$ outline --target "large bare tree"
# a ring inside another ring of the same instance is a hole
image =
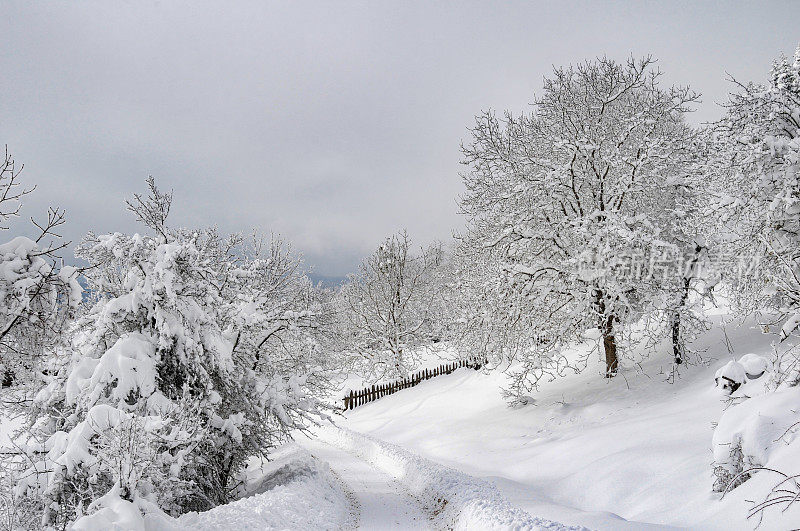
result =
[[[684,123],[684,115],[699,97],[687,87],[659,87],[660,74],[650,57],[621,63],[605,58],[555,70],[530,112],[517,115],[507,112],[499,119],[493,111],[477,116],[471,140],[462,146],[467,171],[463,177],[467,190],[459,202],[469,224],[462,240],[462,254],[475,255],[468,263],[491,262],[472,271],[485,277],[484,288],[476,290],[495,309],[480,316],[495,332],[487,335],[486,327],[477,327],[481,345],[499,346],[490,337],[506,336],[501,349],[521,357],[524,367],[517,382],[520,389],[561,365],[560,347],[581,338],[587,329],[598,329],[606,366],[605,375],[611,378],[617,373],[625,325],[640,317],[654,293],[665,285],[649,265],[660,243],[672,243],[663,222],[676,211],[676,184],[687,171],[692,158],[694,131]],[[507,332],[513,328],[525,331],[523,336]]]

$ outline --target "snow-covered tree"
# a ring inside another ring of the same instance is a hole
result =
[[[800,47],[792,60],[784,56],[774,62],[768,84],[737,84],[739,92],[732,94],[726,106],[726,116],[715,126],[717,156],[715,160],[713,186],[718,199],[715,205],[728,223],[729,244],[737,254],[751,261],[753,267],[739,269],[731,280],[733,301],[744,311],[764,311],[765,324],[779,326],[781,342],[796,332],[800,319]],[[791,365],[795,369],[782,375],[789,381],[800,382],[800,370],[795,358]]]
[[[720,278],[720,254],[726,250],[720,244],[720,224],[713,220],[712,195],[708,187],[708,168],[709,152],[713,149],[706,130],[700,130],[681,160],[669,172],[670,177],[663,185],[661,208],[651,212],[652,220],[660,229],[659,255],[651,256],[653,265],[660,261],[661,271],[644,280],[650,283],[648,289],[655,293],[649,313],[650,334],[654,343],[661,341],[665,335],[670,339],[675,364],[679,365],[692,359],[691,342],[709,326],[703,312],[703,304],[713,297],[713,290]]]
[[[386,239],[375,252],[363,261],[357,274],[351,276],[341,290],[346,348],[356,356],[362,371],[370,377],[377,379],[389,376],[404,376],[414,365],[414,350],[432,343],[437,337],[436,326],[438,322],[432,312],[439,294],[434,276],[435,269],[442,261],[442,246],[435,245],[414,254],[408,234],[404,231]]]
[[[301,429],[321,414],[320,386],[325,384],[324,360],[313,329],[319,307],[299,262],[278,242],[263,249],[259,242],[246,246],[241,235],[222,237],[215,229],[193,230],[170,228],[165,224],[173,196],[159,191],[151,178],[149,197],[134,196],[128,207],[153,234],[87,234],[75,254],[89,262],[86,274],[90,287],[101,299],[73,326],[71,343],[55,353],[50,380],[34,399],[32,438],[26,449],[32,462],[19,481],[18,495],[41,501],[43,524],[62,528],[98,499],[126,502],[143,512],[202,510],[227,501],[236,493],[238,474],[250,456],[263,455],[286,438],[292,429]]]
[[[793,59],[782,57],[775,61],[767,84],[735,82],[737,90],[726,104],[726,115],[714,126],[715,154],[709,165],[716,217],[723,221],[727,246],[732,256],[736,256],[726,278],[734,308],[743,314],[756,313],[766,330],[778,330],[772,361],[760,360],[769,376],[766,384],[746,383],[752,370],[747,365],[755,358],[751,353],[719,370],[728,381],[743,382],[732,405],[722,415],[715,428],[712,441],[714,481],[713,490],[727,492],[755,476],[776,476],[774,487],[749,507],[749,517],[768,518],[767,511],[776,508],[789,515],[797,500],[796,461],[791,459],[797,452],[796,428],[800,423],[800,414],[797,408],[800,379],[800,357],[797,339],[800,320],[800,51],[798,47]],[[791,457],[784,461],[785,471],[770,461],[781,452]],[[736,370],[747,376],[736,381]]]
[[[493,324],[490,342],[485,328],[478,327],[476,346],[501,344],[506,355],[519,355],[523,362],[516,384],[520,391],[547,373],[559,372],[563,360],[558,351],[564,344],[580,339],[587,329],[598,329],[609,378],[617,373],[621,348],[620,335],[647,311],[666,284],[658,278],[664,273],[657,269],[660,247],[674,245],[662,222],[677,210],[676,185],[686,175],[693,156],[694,131],[684,123],[684,115],[698,96],[686,87],[659,87],[659,74],[650,58],[619,63],[605,58],[555,70],[552,78],[545,80],[543,95],[534,102],[533,112],[515,115],[507,111],[501,120],[491,111],[477,116],[471,140],[462,148],[468,170],[463,176],[467,191],[459,202],[469,224],[461,242],[467,253],[477,253],[494,266],[474,270],[486,282],[477,288],[494,307],[479,312]]]
[[[76,268],[63,265],[57,253],[68,244],[58,241],[57,229],[65,222],[64,210],[50,208],[45,223],[31,219],[37,234],[34,239],[19,235],[0,244],[0,382],[8,386],[15,380],[30,380],[38,370],[42,351],[55,342],[75,307],[81,302],[82,289],[77,280],[78,272]],[[7,231],[13,218],[19,217],[24,197],[32,192],[34,188],[25,188],[19,178],[23,167],[18,167],[6,149],[5,157],[0,166],[0,231]]]

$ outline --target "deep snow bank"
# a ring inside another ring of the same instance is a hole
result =
[[[344,493],[326,463],[320,462],[299,446],[293,444],[281,450],[276,460],[271,463],[269,472],[251,484],[249,489],[252,495],[228,504],[200,513],[191,513],[180,517],[179,522],[187,529],[205,530],[284,529],[340,529],[348,522],[350,506]]]
[[[160,513],[155,505],[142,500],[132,503],[123,500],[113,492],[99,501],[94,513],[77,521],[74,528],[86,531],[141,531],[233,530],[336,529],[349,525],[350,505],[338,482],[326,464],[315,459],[306,451],[295,444],[290,444],[277,451],[273,461],[264,465],[253,462],[249,470],[243,498],[201,513],[187,513],[176,520]]]
[[[415,455],[399,447],[347,429],[322,429],[319,436],[327,442],[358,456],[400,481],[423,505],[436,527],[449,529],[520,530],[583,530],[583,527],[569,527],[559,523],[535,517],[520,509],[514,507],[503,497],[495,486],[485,481]]]

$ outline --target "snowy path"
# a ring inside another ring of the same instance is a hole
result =
[[[304,447],[315,457],[330,464],[331,469],[344,483],[353,504],[354,522],[358,522],[357,528],[366,530],[413,529],[431,529],[430,522],[417,502],[401,484],[390,476],[352,454],[317,439],[301,439],[296,442]]]

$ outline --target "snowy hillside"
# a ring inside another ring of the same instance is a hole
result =
[[[624,382],[596,378],[603,369],[599,359],[586,372],[543,385],[529,406],[511,409],[497,391],[506,382],[500,373],[485,374],[463,369],[349,412],[343,424],[352,429],[398,445],[434,461],[493,482],[511,503],[537,516],[597,529],[639,529],[659,525],[705,529],[748,529],[755,525],[746,519],[749,504],[743,500],[762,498],[776,481],[771,475],[758,475],[719,501],[720,494],[712,494],[712,427],[726,407],[725,396],[714,385],[714,372],[731,358],[724,344],[722,326],[717,318],[716,327],[701,340],[707,347],[708,367],[688,367],[674,385],[667,383],[659,371],[670,366],[666,355],[643,363],[642,370],[623,371]],[[724,327],[737,356],[750,352],[769,354],[772,338],[747,325]],[[762,528],[783,529],[800,524],[800,508],[784,512],[772,510]],[[790,465],[793,454],[775,457],[777,465]]]

